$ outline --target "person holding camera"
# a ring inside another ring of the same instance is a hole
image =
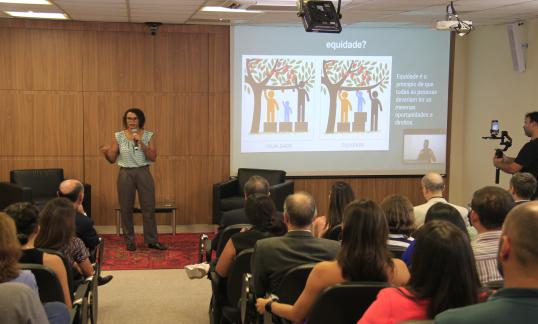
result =
[[[493,162],[494,166],[509,174],[513,174],[517,172],[530,172],[536,179],[538,175],[538,111],[530,112],[525,115],[525,121],[523,127],[526,136],[530,137],[532,139],[523,146],[515,158],[506,156],[500,157],[493,156]],[[537,198],[537,194],[535,193],[532,198],[533,200]]]

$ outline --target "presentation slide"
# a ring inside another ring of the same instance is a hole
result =
[[[422,174],[428,171],[446,172],[446,157],[450,40],[449,33],[426,29],[406,28],[347,28],[340,34],[307,33],[301,28],[283,27],[237,26],[231,28],[231,175],[240,167],[283,169],[290,175],[304,176],[343,175],[399,175]]]

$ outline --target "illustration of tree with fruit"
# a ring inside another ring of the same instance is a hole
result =
[[[244,76],[245,87],[244,90],[248,93],[252,92],[254,99],[254,109],[250,133],[259,133],[261,116],[261,112],[262,92],[268,90],[295,90],[298,94],[299,86],[303,86],[306,91],[310,92],[313,88],[315,77],[314,62],[306,62],[298,59],[276,58],[251,58],[246,60],[246,72]]]
[[[321,80],[322,85],[322,93],[326,94],[328,93],[330,98],[329,115],[326,129],[326,133],[334,133],[337,105],[338,91],[353,91],[362,90],[371,91],[377,87],[381,93],[387,88],[390,75],[388,64],[369,60],[362,59],[360,60],[323,60],[323,72]]]

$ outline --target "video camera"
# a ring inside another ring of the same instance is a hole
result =
[[[509,136],[508,131],[500,131],[499,124],[498,120],[492,120],[490,130],[490,136],[485,136],[481,139],[494,140],[500,140],[499,144],[505,147],[495,149],[495,158],[501,158],[504,156],[504,152],[508,150],[512,145],[512,138]],[[495,184],[498,184],[499,182],[500,169],[496,168]],[[499,131],[502,134],[499,137]]]

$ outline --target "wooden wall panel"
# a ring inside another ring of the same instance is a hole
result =
[[[134,91],[151,92],[155,91],[153,80],[154,68],[154,56],[153,45],[154,39],[147,33],[106,32],[86,31],[83,35],[83,69],[84,91]]]
[[[9,173],[11,170],[22,169],[49,168],[64,168],[64,177],[68,178],[83,179],[84,173],[83,162],[80,157],[42,157],[8,156],[0,156],[0,181],[9,181]]]
[[[2,49],[0,56],[0,62],[5,63],[0,65],[0,74],[4,80],[0,81],[0,89],[37,90],[55,90],[80,91],[82,88],[81,33],[72,31],[59,31],[32,29],[0,29],[0,42]]]
[[[156,88],[163,92],[188,93],[206,93],[208,90],[208,35],[203,33],[195,34],[173,33],[160,33],[153,37],[155,44],[155,84]]]
[[[393,194],[399,194],[407,196],[415,206],[416,205],[424,203],[424,199],[421,192],[420,185],[420,177],[380,177],[378,178],[364,178],[330,179],[295,179],[295,191],[303,190],[312,194],[316,201],[319,215],[324,215],[327,213],[329,200],[328,196],[333,183],[339,180],[344,181],[351,185],[357,199],[371,199],[379,203],[387,196]]]
[[[229,32],[225,33],[215,34],[210,34],[209,39],[209,93],[215,93],[230,94],[230,59],[229,55],[222,55],[222,53],[230,53],[230,41]]]
[[[208,130],[209,148],[208,153],[214,155],[224,155],[229,156],[230,148],[230,93],[224,93],[222,94],[209,95],[209,121]]]
[[[83,118],[82,109],[82,98],[80,93],[23,92],[15,91],[0,91],[0,115],[4,116],[0,120],[0,141],[2,149],[1,156],[77,156],[82,157],[82,140],[83,136],[82,125]]]

